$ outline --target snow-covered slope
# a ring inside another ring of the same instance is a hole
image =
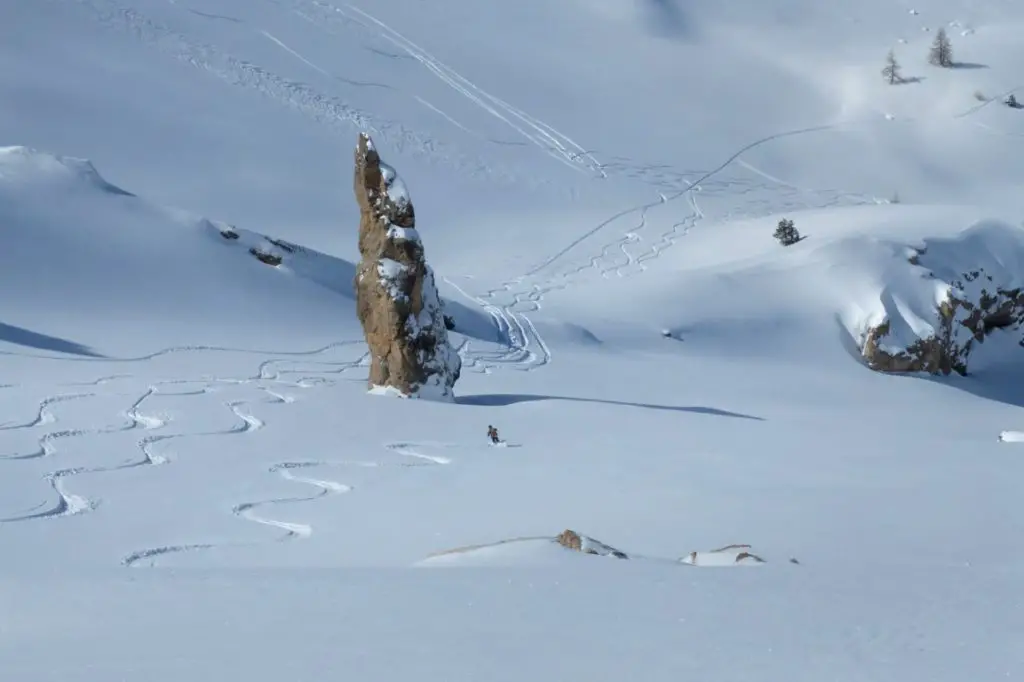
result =
[[[838,358],[850,350],[858,357],[868,331],[887,321],[891,330],[884,343],[898,349],[939,334],[938,310],[958,281],[976,301],[980,296],[970,288],[1016,289],[1024,285],[1024,229],[995,218],[995,213],[972,207],[892,205],[789,213],[803,239],[784,250],[772,236],[776,222],[766,219],[716,224],[690,235],[682,247],[651,264],[630,262],[607,271],[605,279],[586,288],[560,291],[548,303],[550,311],[573,316],[597,337],[622,343],[654,338],[657,329],[686,342],[688,348],[723,356],[758,354],[816,364],[829,355]],[[998,362],[1021,366],[1020,334],[995,335],[976,355],[970,370],[983,371]],[[975,271],[984,270],[987,276],[975,284],[965,281]],[[729,231],[728,244],[716,232]]]
[[[0,348],[0,678],[24,681],[321,680],[326,673],[367,679],[480,680],[561,679],[900,680],[1006,679],[1024,663],[1024,619],[1014,600],[1024,577],[1018,483],[1024,473],[1024,380],[1019,347],[987,340],[971,359],[971,376],[940,378],[872,373],[857,347],[867,329],[889,319],[893,345],[928,336],[941,293],[966,269],[982,266],[1010,287],[1021,283],[1024,112],[1001,103],[1022,85],[1024,7],[1000,0],[907,2],[523,0],[517,3],[306,0],[9,0],[0,9]],[[368,131],[415,196],[417,225],[455,326],[463,367],[454,405],[367,396],[366,352],[351,296],[359,213],[352,192],[352,149],[359,131]],[[610,544],[628,560],[569,551],[551,541],[567,527]],[[927,47],[941,26],[952,38],[956,69],[928,66]],[[783,249],[771,237],[783,216],[807,238]],[[889,86],[879,73],[893,48],[906,82]],[[487,446],[487,424],[497,426],[507,447]]]
[[[4,227],[5,247],[0,256],[6,291],[18,293],[5,312],[3,341],[47,351],[77,349],[85,355],[115,357],[156,352],[173,346],[202,346],[294,350],[327,345],[339,339],[360,339],[353,299],[354,266],[350,262],[228,224],[153,205],[106,181],[90,162],[20,147],[0,148],[0,224]],[[452,312],[465,329],[496,339],[481,311],[456,304]]]

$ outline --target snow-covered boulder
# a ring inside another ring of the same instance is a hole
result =
[[[610,556],[621,559],[628,559],[626,554],[594,539],[576,532],[570,529],[566,529],[556,537],[556,542],[562,546],[568,549],[586,554],[605,556]]]
[[[922,372],[947,375],[954,372],[965,376],[972,352],[998,331],[1004,345],[1016,346],[1024,359],[1024,320],[1024,231],[1001,223],[982,221],[955,238],[929,240],[910,257],[910,266],[921,269],[922,282],[934,291],[934,300],[927,306],[906,306],[906,299],[890,297],[884,318],[869,328],[863,340],[862,352],[869,366],[875,370],[891,372]]]
[[[372,392],[450,401],[454,399],[453,388],[460,375],[461,359],[449,342],[442,304],[431,268],[426,263],[422,241],[416,229],[413,205],[403,182],[394,169],[381,161],[370,137],[364,133],[359,138],[356,149],[354,188],[360,211],[359,247],[361,258],[354,280],[358,314],[371,355],[369,382]]]

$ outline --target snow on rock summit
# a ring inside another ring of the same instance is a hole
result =
[[[433,273],[426,262],[423,246],[415,225],[414,208],[404,184],[394,169],[382,161],[369,136],[363,133],[359,138],[356,150],[354,188],[360,212],[359,249],[361,257],[355,279],[358,314],[371,355],[369,382],[372,392],[396,393],[402,396],[454,400],[453,388],[461,373],[461,359],[449,342],[441,299],[437,291]]]

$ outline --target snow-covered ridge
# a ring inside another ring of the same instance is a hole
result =
[[[121,341],[161,347],[227,339],[231,329],[252,329],[256,345],[295,344],[306,347],[351,336],[354,319],[353,262],[187,211],[155,205],[107,181],[90,161],[19,146],[0,148],[0,221],[6,246],[0,256],[0,281],[5,291],[19,291],[25,302],[17,315],[8,315],[3,322],[65,338],[74,338],[87,346],[118,355]],[[467,332],[487,335],[489,323],[478,311],[453,303],[450,312]],[[97,326],[84,330],[74,321],[89,317],[107,320],[108,329]],[[130,325],[131,335],[110,334],[120,324]],[[213,333],[200,330],[216,319]]]
[[[96,189],[122,196],[135,196],[130,193],[106,181],[99,173],[91,161],[80,158],[50,154],[26,146],[0,146],[0,181],[11,186],[16,186],[23,190],[39,185],[52,186],[59,184],[67,188]]]

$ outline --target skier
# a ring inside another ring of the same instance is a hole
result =
[[[487,435],[493,444],[497,444],[501,442],[497,430],[493,425],[489,425]]]

